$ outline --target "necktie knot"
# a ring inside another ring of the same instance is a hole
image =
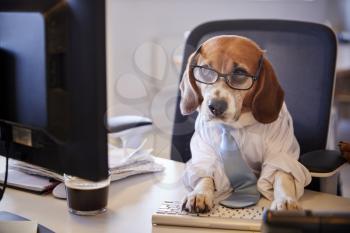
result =
[[[232,128],[224,124],[221,124],[220,126],[222,133],[222,134],[231,133],[229,132],[233,129]]]
[[[224,152],[224,154],[228,153],[232,154],[233,151],[237,151],[238,149],[236,142],[234,138],[231,134],[231,128],[225,125],[221,125],[221,131],[222,129],[221,136],[220,151],[220,153],[222,157]]]

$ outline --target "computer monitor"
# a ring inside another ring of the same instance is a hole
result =
[[[0,5],[0,142],[0,154],[5,154],[4,147],[5,142],[9,143],[9,157],[44,167],[60,173],[65,173],[96,181],[104,179],[108,176],[107,137],[107,132],[105,124],[106,110],[106,66],[105,35],[105,0],[1,0]]]

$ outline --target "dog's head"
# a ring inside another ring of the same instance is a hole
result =
[[[206,121],[220,121],[238,127],[242,127],[250,122],[255,121],[263,123],[270,123],[276,120],[282,106],[284,99],[284,93],[276,78],[275,73],[270,63],[264,56],[264,51],[260,49],[258,45],[249,39],[237,36],[218,36],[210,39],[201,45],[199,49],[189,57],[187,66],[180,84],[181,96],[182,96],[180,106],[182,114],[187,115],[192,113],[198,109]]]

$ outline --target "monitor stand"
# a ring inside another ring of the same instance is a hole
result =
[[[0,221],[26,221],[29,220],[21,216],[5,211],[0,211]],[[55,232],[39,224],[38,223],[38,228],[37,233],[55,233]]]

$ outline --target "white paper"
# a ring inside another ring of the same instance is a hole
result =
[[[129,149],[131,148],[124,149],[108,144],[108,154],[109,152],[108,160],[111,176],[111,180],[113,181],[125,178],[134,175],[138,174],[163,171],[164,167],[154,161],[154,157],[151,153],[152,151],[151,149],[145,150],[141,150],[142,146],[136,149]],[[63,176],[45,168],[34,165],[24,162],[10,159],[10,168],[19,171],[29,174],[53,178],[62,182],[63,182]]]
[[[40,176],[32,175],[27,175],[29,174],[18,170],[10,169],[9,168],[8,175],[8,184],[15,187],[31,190],[40,192],[44,191],[48,189],[54,185],[54,183],[50,182],[49,178]],[[4,174],[1,174],[1,176],[0,181],[3,182]]]

